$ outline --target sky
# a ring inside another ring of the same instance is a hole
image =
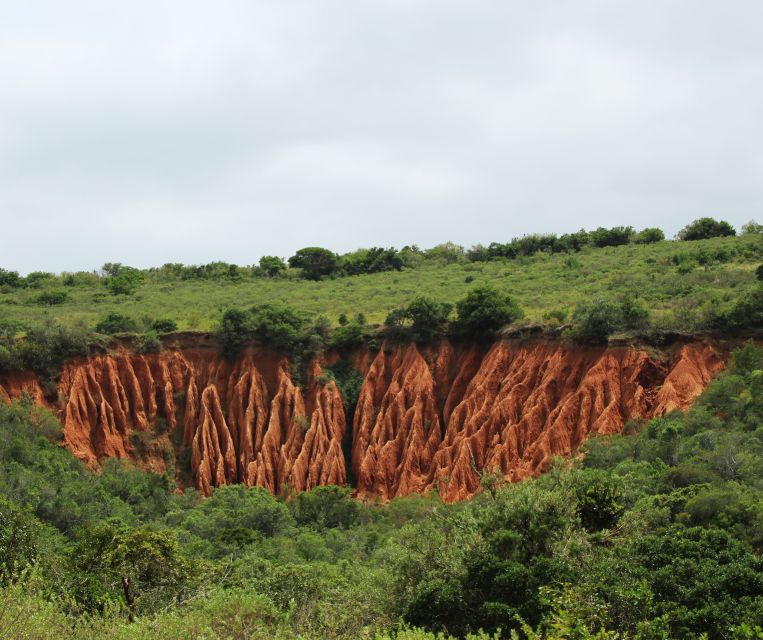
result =
[[[263,255],[290,256],[300,247],[318,245],[341,253],[360,247],[504,242],[526,233],[567,231],[613,225],[658,226],[671,236],[695,217],[710,215],[740,226],[753,218],[763,222],[763,1],[705,0],[533,0],[380,0],[52,1],[0,2],[0,266],[22,272],[92,270],[109,261],[144,267],[173,262],[196,264],[217,260],[252,265]]]

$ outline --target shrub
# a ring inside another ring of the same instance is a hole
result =
[[[341,262],[341,269],[345,275],[355,275],[367,273],[375,273],[395,270],[400,271],[403,267],[403,261],[397,251],[393,248],[386,249],[378,247],[374,247],[369,249],[361,249],[343,256]]]
[[[649,320],[649,313],[645,306],[635,297],[628,295],[620,301],[622,328],[630,330],[636,330],[645,328]]]
[[[135,320],[127,316],[117,313],[110,313],[97,324],[95,328],[96,332],[111,335],[119,333],[138,332],[138,325]]]
[[[22,282],[17,271],[11,271],[4,269],[0,268],[0,286],[3,286],[11,288],[17,288],[22,286]]]
[[[600,248],[605,247],[624,245],[629,243],[634,233],[633,227],[614,227],[610,229],[600,227],[590,233],[590,240],[593,246]]]
[[[36,289],[41,287],[43,283],[53,278],[54,274],[47,272],[36,271],[38,272],[31,272],[23,279],[24,283],[27,287]]]
[[[760,224],[753,220],[751,220],[743,225],[741,229],[742,235],[758,235],[763,234],[763,225]]]
[[[359,513],[359,504],[351,497],[349,488],[334,486],[318,486],[309,491],[300,493],[287,504],[297,524],[311,526],[318,529],[335,528],[348,528],[358,521]]]
[[[297,354],[306,355],[305,350],[309,348],[314,349],[322,343],[321,336],[309,327],[306,316],[287,306],[279,304],[263,304],[252,307],[247,311],[232,309],[225,312],[218,332],[222,353],[229,357],[235,357],[246,343],[256,338],[271,348],[293,355]]]
[[[407,323],[410,323],[410,331],[414,340],[425,343],[431,341],[445,332],[448,321],[448,317],[452,309],[452,305],[448,303],[441,303],[424,296],[419,296],[405,307],[390,312],[385,321],[385,325],[388,329],[388,335],[401,337],[405,334],[408,327]]]
[[[572,319],[573,327],[568,334],[577,342],[599,344],[606,343],[609,337],[622,324],[622,311],[620,305],[607,300],[599,300],[589,303],[582,303],[576,306]]]
[[[168,319],[158,319],[151,322],[150,325],[153,330],[158,333],[167,333],[172,332],[177,330],[177,324],[174,320]]]
[[[729,236],[736,236],[736,231],[728,222],[722,221],[717,221],[710,217],[704,217],[693,221],[681,230],[677,235],[678,240],[689,241],[705,239],[716,237]]]
[[[367,328],[363,325],[356,322],[350,322],[340,326],[333,331],[329,342],[329,346],[339,351],[345,352],[362,346],[365,342],[369,333]]]
[[[48,291],[41,293],[34,298],[35,303],[42,306],[52,306],[62,304],[67,300],[69,294],[65,291],[55,290],[53,291]]]
[[[136,342],[136,348],[139,353],[155,353],[160,351],[162,347],[162,343],[157,332],[153,330],[139,336]]]
[[[0,496],[0,584],[6,578],[13,578],[25,567],[34,563],[37,553],[37,539],[42,525],[33,516]]]
[[[474,289],[456,303],[456,307],[458,316],[456,324],[457,331],[463,335],[475,338],[488,340],[492,338],[501,327],[523,317],[523,311],[510,295],[504,294],[489,286],[482,286]]]

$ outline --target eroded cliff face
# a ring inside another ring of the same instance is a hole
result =
[[[379,353],[371,364],[361,391],[354,422],[352,460],[360,495],[379,495],[386,498],[437,488],[446,501],[467,498],[478,489],[482,473],[494,473],[517,481],[545,470],[554,456],[574,454],[590,433],[619,433],[630,418],[657,416],[674,409],[686,409],[724,365],[728,354],[711,346],[695,344],[680,346],[665,363],[650,356],[645,350],[630,348],[599,349],[568,348],[555,344],[539,342],[529,344],[497,343],[482,357],[474,348],[459,354],[448,344],[422,352],[413,345]]]
[[[213,486],[235,483],[265,487],[275,493],[289,485],[299,491],[323,484],[345,484],[346,478],[341,445],[345,432],[344,404],[335,384],[316,384],[322,370],[317,362],[311,366],[304,392],[293,383],[287,360],[268,354],[250,352],[233,364],[208,351],[167,351],[160,354],[102,356],[65,365],[58,386],[58,409],[63,428],[64,444],[78,457],[93,467],[104,457],[129,458],[154,471],[164,472],[174,455],[189,457],[193,484],[207,495]],[[6,397],[18,396],[25,388],[35,389],[34,378],[1,384]],[[35,395],[42,402],[41,391]]]
[[[574,454],[590,433],[619,433],[630,418],[657,416],[674,409],[685,410],[727,361],[725,350],[704,343],[679,344],[657,358],[641,348],[582,348],[541,341],[524,343],[500,342],[486,350],[476,346],[456,347],[446,342],[431,348],[403,345],[355,354],[354,363],[364,378],[349,434],[343,400],[335,384],[316,361],[310,365],[303,389],[294,384],[288,361],[269,352],[251,350],[235,362],[227,362],[210,349],[171,350],[149,355],[122,353],[68,363],[62,371],[55,401],[47,401],[35,377],[28,375],[0,379],[0,400],[16,397],[25,391],[58,411],[63,425],[64,445],[94,468],[104,457],[130,458],[145,467],[162,473],[175,460],[179,485],[192,484],[207,495],[213,487],[233,483],[265,487],[275,493],[290,487],[298,491],[320,485],[345,484],[350,463],[359,496],[393,497],[437,489],[447,501],[473,496],[485,472],[516,481],[546,470],[553,456]],[[352,442],[347,460],[342,444]]]

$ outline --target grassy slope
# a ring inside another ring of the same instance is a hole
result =
[[[68,302],[54,307],[41,307],[32,301],[42,290],[18,290],[0,295],[0,319],[30,321],[49,316],[69,323],[81,320],[91,327],[108,312],[117,312],[133,316],[168,317],[177,321],[181,329],[211,330],[225,309],[279,300],[314,315],[323,314],[335,323],[340,313],[364,313],[369,322],[382,322],[389,310],[422,294],[453,303],[476,285],[489,284],[515,295],[531,321],[542,320],[544,314],[554,309],[571,308],[580,301],[626,293],[637,293],[651,310],[654,318],[668,326],[674,326],[684,310],[703,304],[725,304],[755,283],[755,269],[763,257],[763,241],[757,235],[692,242],[666,241],[651,245],[632,245],[600,249],[589,249],[577,254],[538,255],[532,258],[482,263],[437,264],[426,262],[414,269],[312,282],[294,278],[277,279],[251,278],[239,282],[209,281],[145,282],[132,297],[103,296],[104,287],[70,287]],[[693,253],[701,249],[716,250],[722,247],[737,253],[731,261],[705,267],[698,266],[682,274],[670,258],[676,253]]]

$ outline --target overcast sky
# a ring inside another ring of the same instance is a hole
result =
[[[319,245],[341,252],[360,247],[417,244],[425,248],[450,239],[464,245],[502,241],[530,232],[567,231],[604,225],[659,226],[671,235],[693,218],[711,214],[738,226],[753,218],[763,221],[763,2],[727,0],[542,1],[356,0],[52,1],[0,2],[0,266],[22,271],[94,269],[109,260],[144,267],[170,262],[200,263],[215,260],[252,264],[264,253],[287,257],[302,246]]]

